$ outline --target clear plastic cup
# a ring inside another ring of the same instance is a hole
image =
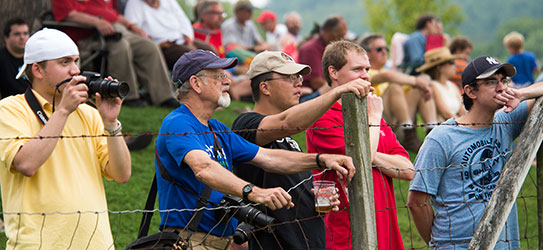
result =
[[[315,208],[316,212],[323,213],[327,213],[331,211],[333,206],[332,205],[331,197],[336,194],[335,182],[331,181],[323,180],[318,180],[313,182],[315,198]]]

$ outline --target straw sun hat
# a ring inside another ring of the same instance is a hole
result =
[[[416,72],[423,72],[428,70],[445,62],[455,59],[459,58],[461,56],[453,55],[451,54],[448,48],[444,47],[439,47],[441,48],[437,48],[427,51],[424,55],[425,59],[425,63],[423,65],[416,69]]]

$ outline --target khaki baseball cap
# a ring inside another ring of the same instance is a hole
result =
[[[283,52],[277,51],[265,51],[260,53],[254,57],[251,63],[247,74],[250,79],[265,73],[274,72],[287,75],[298,74],[307,75],[311,73],[311,69],[310,66],[296,63],[289,55]]]

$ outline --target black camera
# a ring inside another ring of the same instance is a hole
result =
[[[266,227],[266,231],[270,233],[273,232],[273,228],[266,226],[276,223],[276,219],[267,215],[255,207],[249,206],[243,202],[243,199],[235,196],[225,195],[218,205],[223,208],[216,211],[216,217],[219,222],[225,223],[229,218],[234,217],[238,219],[241,223],[237,227],[234,237],[241,243],[236,242],[236,244],[240,244],[248,240],[253,226],[257,228],[262,228]],[[235,205],[236,208],[227,208]]]
[[[97,91],[103,98],[112,98],[119,97],[123,98],[127,96],[129,91],[129,87],[127,83],[123,81],[116,81],[108,80],[101,78],[99,73],[87,71],[85,71],[80,74],[86,77],[86,81],[80,82],[86,84],[88,87],[89,96],[94,95]]]
[[[244,222],[239,224],[238,225],[235,232],[233,236],[233,240],[236,244],[240,245],[248,241],[251,237],[250,231],[254,230],[254,227]]]

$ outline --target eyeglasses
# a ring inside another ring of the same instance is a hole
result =
[[[456,64],[455,63],[455,61],[454,60],[450,60],[444,63],[446,63],[452,65]]]
[[[388,52],[389,50],[390,49],[386,46],[382,47],[379,47],[375,48],[375,51],[378,52],[382,52],[384,50]]]
[[[498,82],[501,82],[502,85],[506,87],[508,87],[511,83],[512,82],[510,78],[505,78],[500,81],[494,79],[490,79],[481,81],[481,85],[486,86],[493,86],[493,87],[497,86]]]
[[[290,75],[278,78],[270,78],[265,81],[272,80],[290,80],[290,82],[294,84],[298,82],[303,82],[303,76],[299,74],[294,74],[296,75]]]
[[[213,15],[219,15],[223,17],[226,17],[226,13],[225,12],[215,11],[209,11],[205,13]]]
[[[227,79],[228,79],[228,75],[224,73],[220,73],[217,75],[204,75],[206,74],[197,75],[195,76],[204,77],[208,77],[219,81],[222,82]]]

